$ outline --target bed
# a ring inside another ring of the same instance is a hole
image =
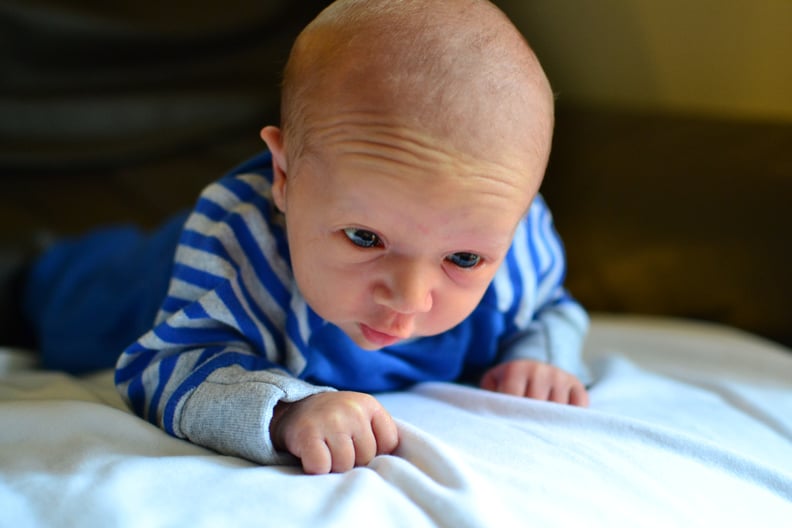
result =
[[[499,527],[524,526],[788,526],[792,513],[792,250],[789,243],[792,127],[788,121],[758,122],[621,108],[577,107],[560,94],[552,159],[542,190],[567,247],[570,291],[595,314],[585,353],[595,378],[588,410],[502,396],[454,384],[423,384],[404,392],[377,396],[398,420],[402,443],[396,453],[343,475],[303,476],[297,466],[259,467],[172,438],[127,412],[114,390],[111,371],[80,377],[38,370],[33,353],[0,347],[0,527],[124,526]],[[99,225],[128,222],[150,228],[192,203],[202,187],[259,150],[258,129],[276,120],[278,72],[295,34],[328,0],[254,2],[229,11],[224,4],[194,6],[189,10],[119,0],[110,11],[101,3],[14,2],[0,5],[14,53],[0,56],[6,83],[0,102],[0,248],[47,233],[76,234]]]
[[[732,327],[679,319],[595,314],[584,354],[595,376],[589,410],[489,393],[465,385],[425,383],[404,392],[377,395],[397,420],[402,441],[395,455],[376,457],[370,465],[344,474],[305,477],[296,466],[261,467],[241,459],[223,456],[171,437],[127,412],[114,390],[111,371],[80,377],[35,369],[35,356],[25,351],[0,349],[0,526],[340,526],[417,527],[544,526],[779,526],[792,519],[792,350]]]

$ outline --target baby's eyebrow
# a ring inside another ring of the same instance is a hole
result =
[[[474,235],[469,239],[473,243],[469,243],[467,247],[461,248],[454,252],[470,252],[480,254],[487,257],[500,256],[506,253],[511,246],[514,234],[510,233],[508,235],[492,236],[492,234],[482,235]]]

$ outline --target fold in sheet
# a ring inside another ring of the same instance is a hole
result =
[[[577,523],[587,526],[784,525],[792,514],[792,352],[743,333],[715,326],[635,318],[595,317],[585,353],[595,377],[589,410],[483,392],[473,387],[437,383],[423,384],[404,392],[377,395],[398,422],[402,442],[395,455],[378,457],[368,466],[341,475],[305,476],[294,466],[262,467],[175,439],[126,412],[115,393],[109,371],[85,379],[38,371],[13,360],[0,377],[0,520],[12,526],[373,526],[569,526]]]

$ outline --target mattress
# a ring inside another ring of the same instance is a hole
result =
[[[584,356],[594,375],[590,407],[585,409],[491,393],[469,386],[445,383],[423,383],[403,392],[375,395],[397,420],[401,442],[395,454],[377,457],[368,465],[343,474],[307,476],[296,466],[262,467],[245,460],[221,455],[172,437],[129,413],[114,390],[111,371],[80,377],[37,369],[32,352],[0,348],[0,526],[213,526],[469,527],[552,526],[780,526],[792,520],[792,350],[729,327],[683,320],[594,314]]]

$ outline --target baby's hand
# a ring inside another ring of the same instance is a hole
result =
[[[286,450],[301,459],[303,470],[309,474],[324,474],[330,472],[343,472],[358,466],[368,464],[377,454],[389,454],[395,450],[399,442],[397,429],[390,415],[374,397],[363,393],[343,391],[320,393],[293,403],[280,402],[277,406],[269,429],[275,449]]]
[[[542,400],[585,407],[588,406],[588,394],[582,383],[574,376],[554,366],[534,360],[520,359],[497,365],[485,373],[480,384],[481,388],[492,391]]]

